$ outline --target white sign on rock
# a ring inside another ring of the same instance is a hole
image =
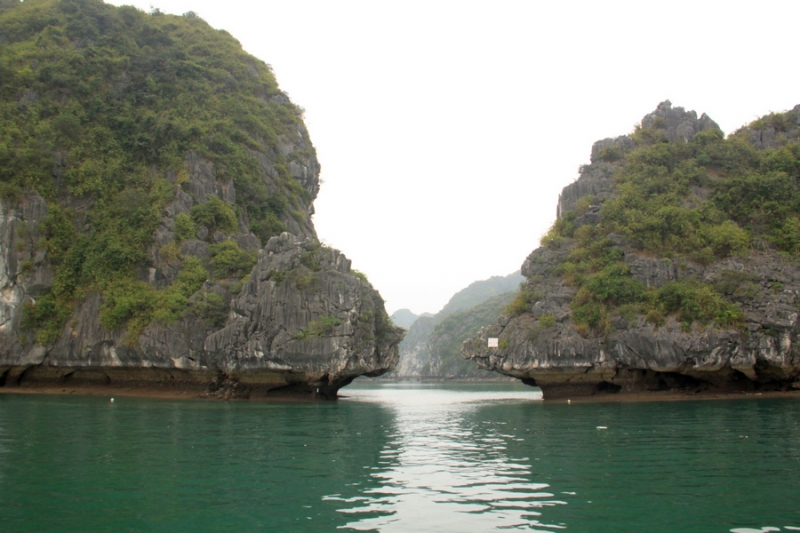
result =
[[[491,348],[497,348],[499,345],[499,339],[497,338],[492,337],[488,338],[488,347]]]

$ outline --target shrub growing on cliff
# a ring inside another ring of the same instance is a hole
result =
[[[746,253],[750,245],[751,236],[748,232],[740,228],[732,221],[726,220],[721,224],[705,228],[703,236],[716,257],[721,258]]]
[[[736,304],[726,301],[712,286],[695,282],[670,282],[659,289],[656,294],[656,304],[667,314],[676,313],[687,329],[694,321],[704,325],[712,321],[720,326],[728,328],[733,327],[741,327],[743,323],[743,315],[741,310]]]
[[[104,301],[99,313],[100,323],[109,330],[119,329],[134,317],[142,317],[141,321],[133,325],[139,330],[145,326],[153,310],[156,297],[154,288],[147,283],[126,278],[111,283],[104,293]]]
[[[194,239],[196,236],[196,232],[197,230],[195,224],[190,215],[183,213],[178,213],[175,218],[175,233],[179,240]]]
[[[610,315],[613,310],[619,307],[642,302],[645,298],[646,291],[644,285],[629,276],[627,266],[621,263],[615,263],[606,267],[599,272],[587,276],[583,281],[579,290],[571,303],[573,321],[577,324],[594,328],[605,334],[610,332]]]
[[[618,161],[623,158],[624,155],[622,150],[620,147],[611,145],[604,148],[598,153],[598,160],[606,162],[614,162]]]
[[[146,325],[154,320],[167,324],[179,319],[185,312],[189,304],[189,297],[199,289],[208,277],[208,273],[196,257],[191,256],[185,259],[176,283],[159,290],[144,282],[123,278],[112,283],[104,292],[104,299],[100,312],[100,322],[106,329],[115,330],[127,325],[127,342],[134,342]]]
[[[225,233],[232,233],[236,231],[238,225],[236,215],[232,208],[215,196],[210,196],[205,203],[196,205],[191,208],[191,218],[194,223],[198,225],[204,226],[208,229],[210,234],[216,231],[221,231]]]
[[[351,269],[350,273],[361,280],[367,283],[369,283],[367,276],[363,272],[353,269]]]
[[[299,259],[300,263],[307,268],[315,272],[321,271],[322,267],[320,261],[319,253],[323,246],[318,242],[312,244],[310,249],[302,254]]]
[[[555,315],[543,315],[539,317],[539,325],[543,328],[549,328],[555,325],[557,321]]]
[[[522,288],[515,297],[504,309],[504,313],[514,316],[520,315],[529,311],[531,305],[535,303],[541,297],[528,289]]]
[[[318,281],[317,276],[312,272],[302,267],[301,267],[290,270],[287,274],[287,279],[294,283],[299,290],[310,290],[315,287]]]
[[[129,6],[118,8],[93,0],[21,3],[0,11],[0,196],[16,199],[35,191],[47,200],[46,241],[55,279],[49,305],[31,306],[27,325],[52,332],[62,328],[76,303],[90,291],[99,291],[110,302],[105,314],[109,324],[148,316],[148,305],[126,305],[147,302],[150,290],[133,281],[150,264],[147,251],[167,204],[186,178],[185,156],[194,150],[211,163],[219,180],[233,180],[237,194],[235,207],[213,197],[191,214],[212,231],[236,232],[240,214],[262,241],[286,228],[280,219],[298,198],[309,199],[308,192],[289,175],[287,159],[278,149],[280,135],[296,138],[299,130],[309,154],[314,152],[301,124],[300,111],[285,98],[267,65],[247,54],[228,33],[215,30],[198,17],[147,14]],[[252,155],[255,151],[274,154],[274,183],[267,187],[259,162]],[[175,221],[178,239],[195,238],[194,222],[179,214]],[[175,174],[175,184],[163,178]],[[183,294],[182,288],[164,294]]]
[[[580,206],[559,218],[542,241],[542,245],[555,248],[567,239],[574,244],[569,256],[558,268],[566,281],[578,289],[571,305],[573,319],[582,331],[610,332],[612,317],[623,308],[640,310],[651,322],[661,324],[667,315],[677,315],[687,328],[692,321],[702,324],[715,323],[723,327],[741,327],[741,310],[709,284],[698,281],[669,284],[657,291],[634,282],[624,268],[621,248],[605,237],[615,233],[644,254],[705,264],[730,256],[748,254],[752,243],[766,244],[791,253],[800,252],[800,143],[786,141],[778,149],[756,150],[748,141],[748,131],[739,132],[726,139],[720,131],[712,129],[696,134],[690,142],[667,142],[664,129],[639,127],[632,136],[637,148],[616,159],[615,196],[602,204],[599,224],[577,227]],[[755,126],[781,128],[796,126],[796,117],[791,113],[773,117]]]
[[[37,344],[48,345],[54,343],[72,312],[72,308],[61,304],[52,292],[47,292],[34,301],[26,302],[23,308],[22,329],[33,333]]]
[[[233,277],[240,278],[251,271],[257,260],[257,255],[255,251],[243,251],[235,241],[228,240],[210,246],[212,257],[210,261],[212,267],[217,277]]]
[[[224,297],[214,292],[203,292],[197,296],[191,308],[191,313],[203,320],[211,327],[217,329],[223,327],[227,320],[229,312],[229,307]]]
[[[334,333],[336,327],[338,327],[342,322],[341,318],[331,315],[323,315],[309,324],[309,333],[318,336],[328,336]]]

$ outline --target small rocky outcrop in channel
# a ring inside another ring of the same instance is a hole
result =
[[[646,118],[633,135],[595,142],[590,165],[582,166],[580,178],[561,192],[556,225],[524,262],[521,270],[527,281],[508,312],[463,345],[462,355],[481,366],[541,387],[547,400],[605,393],[671,390],[702,391],[800,390],[800,355],[799,342],[800,267],[797,260],[798,241],[790,226],[799,219],[795,202],[798,163],[796,141],[800,127],[800,106],[785,114],[769,115],[724,140],[714,121],[665,102]],[[773,204],[791,224],[765,213],[770,188],[777,188],[780,201]],[[488,348],[488,339],[498,338],[498,347]],[[786,157],[779,166],[770,166],[777,157]]]

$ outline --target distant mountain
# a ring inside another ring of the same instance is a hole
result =
[[[466,310],[453,313],[441,319],[432,330],[427,341],[426,348],[429,362],[427,376],[445,379],[467,378],[474,379],[490,379],[495,380],[500,377],[496,372],[479,369],[472,361],[464,359],[461,354],[461,348],[464,341],[478,333],[483,327],[496,321],[503,311],[516,296],[516,291],[510,291],[492,297],[485,301]]]
[[[387,374],[387,378],[421,377],[430,374],[430,360],[428,342],[437,322],[434,316],[419,317],[410,328],[404,339],[400,358],[394,372]]]
[[[506,276],[494,276],[486,280],[478,281],[474,282],[467,287],[456,293],[442,309],[437,315],[442,318],[453,313],[471,308],[493,297],[506,292],[519,290],[519,285],[526,280],[519,271]]]
[[[460,353],[461,343],[479,331],[482,327],[495,321],[500,315],[502,310],[513,298],[523,278],[519,271],[506,276],[495,276],[485,280],[475,282],[455,294],[436,316],[424,313],[411,323],[408,333],[400,345],[400,359],[395,372],[386,377],[405,378],[452,379],[457,378],[482,379],[498,379],[498,374],[478,369],[476,365],[461,358]],[[395,324],[402,325],[395,318],[402,310],[391,317]]]
[[[405,329],[409,329],[414,322],[420,317],[408,309],[400,309],[393,314],[389,319],[395,324],[393,325],[401,327]]]

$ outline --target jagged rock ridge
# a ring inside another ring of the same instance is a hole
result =
[[[390,318],[395,325],[404,329],[408,330],[412,325],[412,324],[420,317],[408,309],[400,309],[392,314]]]
[[[513,297],[513,292],[524,278],[517,271],[507,276],[494,276],[486,280],[476,281],[456,293],[436,315],[419,317],[410,327],[408,333],[399,345],[400,357],[396,370],[386,378],[413,379],[498,379],[495,375],[477,368],[471,363],[463,361],[459,354],[461,342],[478,330],[480,326],[499,315],[501,310]]]
[[[607,234],[607,252],[617,258],[616,268],[624,270],[624,276],[609,279],[632,279],[627,285],[661,298],[660,290],[684,282],[692,289],[702,286],[710,300],[714,290],[742,311],[734,327],[691,321],[691,310],[685,309],[662,317],[659,313],[643,314],[631,303],[627,312],[609,312],[608,322],[592,328],[577,322],[576,314],[587,297],[585,292],[578,296],[574,273],[570,279],[565,273],[575,272],[577,238],[553,239],[531,253],[521,268],[527,280],[516,313],[505,315],[463,344],[463,357],[477,361],[478,365],[541,387],[546,398],[573,397],[608,392],[654,391],[667,389],[737,391],[800,389],[800,353],[798,349],[800,276],[796,255],[774,249],[782,241],[772,235],[770,243],[754,234],[760,246],[709,261],[707,254],[696,262],[678,254],[656,257],[642,249],[644,245],[623,235]],[[582,167],[578,181],[564,188],[559,200],[559,221],[570,212],[572,228],[600,228],[604,215],[603,204],[619,194],[615,177],[625,163],[625,154],[637,149],[632,135],[597,142],[592,149],[592,164]],[[664,102],[641,122],[643,128],[664,130],[659,142],[688,143],[699,133],[718,129],[710,119]],[[800,105],[787,114],[767,117],[766,124],[756,123],[736,134],[759,150],[783,147],[796,140],[800,131]],[[699,182],[683,202],[690,207],[702,206],[709,193],[707,174],[699,173]],[[499,338],[499,348],[488,348],[488,338]],[[584,204],[577,216],[575,210],[582,199]]]
[[[129,7],[118,8],[91,1],[79,5],[49,4],[51,29],[43,40],[58,39],[55,55],[65,53],[76,68],[89,69],[97,53],[128,57],[108,68],[109,77],[91,108],[71,92],[11,70],[1,92],[11,120],[25,132],[47,105],[64,115],[57,133],[37,139],[40,160],[27,163],[33,178],[26,183],[14,169],[21,159],[12,152],[0,152],[13,163],[3,169],[0,193],[0,385],[84,380],[97,383],[172,384],[207,390],[210,396],[229,398],[286,391],[305,392],[333,399],[338,389],[359,375],[378,375],[395,367],[401,332],[390,324],[379,295],[340,252],[319,244],[311,219],[321,169],[298,110],[278,88],[267,65],[247,55],[227,33],[214,31],[194,16],[147,15]],[[201,109],[215,120],[226,120],[229,104],[248,117],[235,124],[220,122],[208,133],[169,117],[174,143],[157,151],[142,141],[151,131],[144,128],[129,149],[130,126],[114,115],[127,98],[143,120],[154,115],[147,106],[177,106],[207,97],[206,88],[222,97]],[[3,53],[11,54],[39,36],[35,27],[17,24],[27,16],[38,16],[33,7],[14,2],[0,17]],[[109,150],[122,161],[117,166],[92,158],[92,140],[82,138],[95,128],[104,131]],[[180,97],[172,86],[174,69],[185,69],[182,80],[196,83],[197,93]],[[97,166],[115,176],[120,186],[88,181]],[[171,65],[146,75],[135,68],[154,61]],[[227,74],[219,72],[213,53],[226,57]],[[204,57],[188,58],[186,49],[200,49]],[[180,151],[181,142],[196,148]],[[142,244],[125,242],[143,237]],[[175,98],[166,105],[158,98]]]

